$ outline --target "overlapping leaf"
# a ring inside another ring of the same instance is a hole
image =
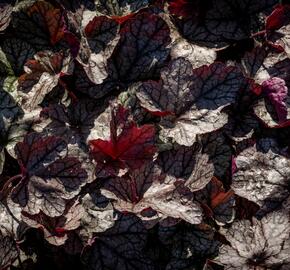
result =
[[[237,0],[229,2],[226,0],[215,0],[211,1],[206,1],[199,5],[194,3],[192,6],[196,6],[202,11],[198,12],[196,17],[193,10],[193,16],[179,20],[177,20],[177,24],[182,34],[189,40],[193,42],[202,44],[211,47],[223,47],[230,43],[233,40],[241,40],[250,37],[250,36],[254,29],[259,29],[262,25],[259,19],[261,13],[265,12],[279,2],[276,0],[265,0],[261,1],[257,0],[253,1],[241,1]]]
[[[35,110],[38,106],[43,100],[46,95],[57,85],[61,76],[65,74],[69,74],[71,72],[72,64],[70,56],[63,52],[56,53],[54,54],[48,51],[40,52],[35,56],[35,60],[31,60],[26,63],[25,69],[26,73],[22,75],[19,79],[19,84],[18,88],[21,92],[22,100],[22,104],[25,109],[29,111]]]
[[[87,151],[87,144],[86,146],[87,139],[91,132],[94,127],[94,122],[95,120],[103,110],[107,102],[104,102],[104,104],[97,103],[87,99],[83,99],[72,103],[68,106],[61,104],[53,104],[46,108],[42,110],[40,116],[43,120],[41,124],[38,125],[37,129],[43,132],[53,135],[59,136],[63,138],[68,142],[75,144]]]
[[[226,231],[225,235],[226,239],[230,242],[231,246],[227,245],[223,245],[220,250],[220,254],[218,258],[218,261],[225,265],[227,269],[251,269],[259,267],[262,268],[282,267],[285,263],[289,265],[289,218],[287,214],[282,212],[273,212],[265,217],[261,220],[254,219],[252,225],[249,220],[243,220],[235,222],[230,229]]]
[[[142,84],[137,94],[142,106],[150,111],[168,114],[169,116],[164,118],[161,124],[163,128],[162,135],[168,137],[174,138],[177,143],[189,146],[194,143],[196,135],[214,131],[222,127],[227,121],[227,115],[221,111],[224,107],[234,102],[237,94],[244,80],[243,74],[233,67],[227,67],[220,63],[215,63],[209,66],[205,66],[192,70],[191,64],[182,57],[173,61],[169,67],[163,70],[162,75],[162,81],[157,82],[153,81],[149,81]]]
[[[219,224],[224,224],[231,223],[235,216],[235,203],[234,192],[231,190],[225,191],[225,190],[221,181],[214,177],[208,185],[201,191],[194,194],[195,199],[200,202],[204,209],[207,215],[214,218]]]
[[[289,58],[290,54],[290,45],[289,47],[290,37],[289,33],[290,27],[290,5],[277,5],[271,15],[267,18],[266,25],[267,37],[270,41],[275,43],[275,45],[281,46],[285,51],[287,54]]]
[[[149,258],[146,258],[144,251],[147,233],[140,220],[132,215],[121,215],[119,219],[116,221],[115,226],[101,235],[97,235],[92,246],[87,248],[83,253],[83,259],[86,269],[94,270],[99,269],[124,269],[133,270],[137,269],[144,270],[154,270],[153,265]]]
[[[34,228],[38,228],[43,229],[44,237],[50,244],[58,246],[64,244],[68,237],[68,232],[77,229],[80,225],[80,221],[84,213],[84,209],[81,204],[75,203],[67,208],[62,216],[55,218],[48,216],[42,212],[36,215],[32,215],[25,212],[22,213],[22,217],[24,221],[30,226]]]
[[[118,33],[119,27],[118,23],[114,21],[114,20],[104,16],[96,17],[91,21],[89,22],[84,31],[86,36],[82,38],[80,50],[79,55],[79,59],[82,64],[87,75],[92,82],[96,84],[101,84],[108,75],[107,60],[111,55],[119,39]]]
[[[239,154],[235,161],[237,167],[233,176],[233,181],[232,188],[235,192],[238,195],[254,202],[261,206],[262,206],[269,200],[275,202],[282,202],[289,194],[287,187],[289,186],[289,159],[287,156],[283,156],[283,150],[279,149],[276,142],[270,139],[263,139],[256,144],[256,145],[245,150]]]
[[[290,93],[288,93],[288,88],[284,80],[278,77],[274,77],[263,82],[262,87],[264,98],[263,100],[260,100],[254,108],[255,114],[267,125],[271,127],[275,127],[283,125],[289,125],[290,115]]]
[[[66,152],[66,142],[59,137],[51,136],[44,138],[39,134],[35,133],[31,133],[24,138],[24,141],[16,145],[16,154],[22,171],[21,176],[21,180],[13,190],[12,196],[13,200],[25,208],[26,211],[32,215],[37,214],[41,211],[49,216],[60,216],[65,209],[65,199],[70,199],[77,195],[81,187],[85,183],[87,176],[87,172],[82,168],[78,159],[73,157],[65,156]]]
[[[179,218],[193,224],[197,224],[201,222],[202,213],[200,207],[192,201],[192,199],[184,189],[175,179],[165,178],[157,167],[153,165],[149,165],[122,177],[108,179],[104,185],[103,194],[107,197],[115,200],[114,205],[119,211],[132,212],[138,215],[143,220],[145,225],[150,226],[154,225],[159,219],[163,219],[169,217],[178,219]],[[153,213],[148,216],[146,214],[149,209],[153,209]]]
[[[137,127],[134,121],[128,119],[129,115],[129,111],[120,106],[112,107],[109,113],[107,112],[100,116],[98,122],[100,131],[105,130],[106,135],[105,139],[95,139],[89,141],[92,155],[97,163],[99,169],[102,169],[105,173],[113,175],[118,175],[120,171],[128,168],[135,169],[139,168],[146,162],[151,161],[153,156],[156,151],[156,148],[154,144],[155,136],[155,129],[153,125],[145,125]]]
[[[13,20],[14,27],[18,30],[17,35],[22,39],[26,41],[39,50],[48,49],[58,43],[63,39],[64,35],[65,25],[63,16],[61,10],[54,8],[52,4],[44,1],[37,1],[25,9],[15,13]]]
[[[13,7],[7,3],[1,3],[0,6],[0,32],[4,31],[9,25],[11,18]]]

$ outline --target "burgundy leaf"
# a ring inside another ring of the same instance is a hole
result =
[[[277,77],[274,77],[270,79],[263,82],[262,87],[263,92],[270,101],[271,103],[274,107],[276,111],[278,117],[278,121],[284,123],[287,119],[288,109],[286,104],[285,103],[288,93],[288,89],[286,85],[284,80]]]
[[[152,158],[156,150],[154,143],[155,129],[153,125],[145,125],[138,127],[136,125],[133,121],[126,122],[128,115],[128,111],[120,106],[112,111],[110,123],[106,122],[105,124],[110,125],[110,139],[108,140],[99,139],[91,140],[90,143],[91,152],[93,157],[97,162],[102,163],[108,173],[113,174],[118,173],[118,169],[123,169],[128,168],[135,169],[141,167],[144,162],[152,160]]]

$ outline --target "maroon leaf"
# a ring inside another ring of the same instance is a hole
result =
[[[109,125],[110,125],[110,140],[96,139],[89,142],[93,158],[99,163],[103,163],[106,171],[110,174],[118,174],[118,170],[128,168],[135,169],[141,167],[144,162],[152,160],[152,157],[157,149],[154,145],[155,130],[153,125],[144,125],[138,128],[132,120],[127,122],[128,111],[120,106],[112,109],[110,122],[103,123]]]

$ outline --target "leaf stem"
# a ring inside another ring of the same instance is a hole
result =
[[[251,35],[251,39],[252,38],[259,36],[264,35],[266,34],[266,30],[262,30],[262,31],[257,32]]]
[[[22,178],[22,174],[17,174],[19,175],[16,175],[8,179],[3,186],[3,187],[0,192],[1,195],[6,192],[4,191],[7,190],[9,186],[13,181],[17,179]]]

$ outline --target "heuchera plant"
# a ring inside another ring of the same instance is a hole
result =
[[[5,0],[0,2],[0,270],[76,269],[95,270],[290,270],[290,4],[279,0],[33,0]]]

